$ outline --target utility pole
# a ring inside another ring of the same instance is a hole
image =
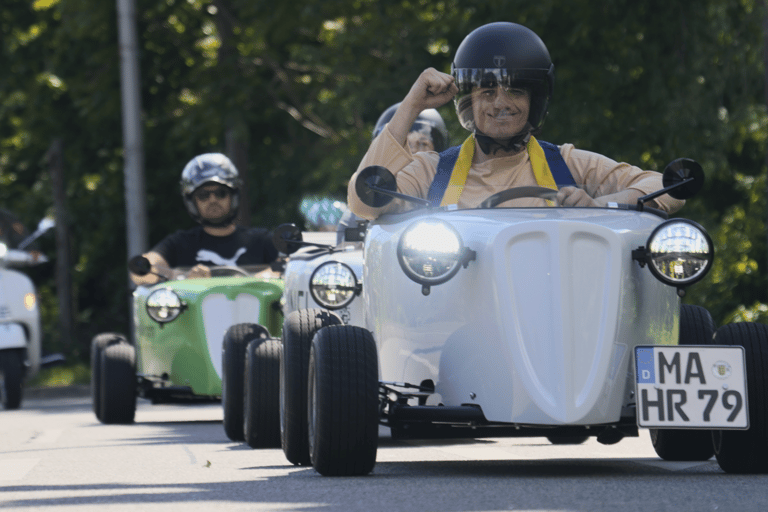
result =
[[[68,356],[72,354],[72,342],[75,338],[74,333],[76,302],[72,284],[71,271],[72,265],[71,260],[69,226],[69,216],[66,203],[65,180],[63,164],[63,143],[61,138],[55,138],[46,154],[46,158],[50,171],[53,193],[54,210],[56,223],[55,227],[56,239],[56,264],[55,277],[59,310],[59,334],[64,353]]]
[[[127,241],[127,258],[147,251],[148,240],[144,170],[144,156],[142,132],[140,85],[140,74],[137,39],[135,0],[117,0],[118,27],[121,79],[122,117],[124,160],[124,175]]]

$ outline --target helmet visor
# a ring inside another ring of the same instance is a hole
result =
[[[542,70],[536,69],[527,69],[509,70],[501,68],[459,68],[453,70],[453,75],[458,88],[458,92],[454,99],[459,120],[462,126],[473,133],[476,128],[472,105],[472,97],[479,89],[500,88],[508,94],[513,96],[515,89],[525,89],[533,96],[544,83],[542,76]]]

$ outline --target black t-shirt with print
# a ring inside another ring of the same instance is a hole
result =
[[[271,236],[268,230],[261,228],[246,228],[238,225],[232,234],[223,237],[211,235],[205,232],[202,226],[197,226],[191,229],[178,231],[166,237],[151,250],[160,254],[172,268],[181,267],[191,267],[200,263],[209,266],[236,266],[266,264],[273,262],[277,258],[278,253],[271,240]]]

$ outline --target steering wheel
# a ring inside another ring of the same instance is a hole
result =
[[[481,208],[491,208],[508,201],[515,199],[528,197],[531,198],[539,198],[551,200],[555,200],[558,191],[548,188],[537,186],[524,186],[522,187],[516,187],[496,193],[485,199],[478,207]]]
[[[247,271],[241,268],[234,266],[216,266],[210,268],[211,273],[211,277],[231,277],[240,276],[249,277],[250,275]]]

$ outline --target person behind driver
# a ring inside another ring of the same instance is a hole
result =
[[[131,273],[131,279],[138,285],[152,285],[160,279],[153,272],[174,280],[182,274],[184,278],[203,278],[211,276],[210,266],[234,266],[268,264],[276,260],[279,255],[271,240],[270,232],[263,228],[246,228],[235,224],[239,203],[239,191],[240,181],[238,171],[228,157],[219,153],[208,153],[194,157],[183,169],[180,182],[183,201],[189,214],[199,225],[187,230],[180,230],[167,236],[144,255],[152,265],[152,273],[142,276]],[[181,273],[176,267],[191,267],[188,271]]]
[[[443,118],[436,109],[427,109],[419,113],[406,136],[406,141],[411,153],[430,151],[442,152],[449,147],[449,134]],[[346,230],[350,228],[357,228],[362,219],[347,208],[336,226],[337,236],[337,245],[345,242]],[[372,132],[372,140],[376,139],[394,115],[401,103],[396,103],[387,108],[379,117]]]
[[[516,187],[535,186],[557,190],[556,198],[525,197],[503,202],[502,206],[535,207],[557,204],[561,206],[605,206],[611,203],[634,204],[639,197],[663,188],[661,174],[618,162],[596,153],[577,149],[571,144],[555,145],[536,139],[546,115],[554,84],[554,68],[547,48],[535,33],[522,25],[506,22],[494,22],[475,29],[462,41],[455,54],[450,75],[430,67],[421,73],[380,135],[373,141],[348,185],[348,207],[358,216],[371,220],[384,213],[406,210],[414,206],[398,199],[380,208],[367,207],[357,195],[355,187],[357,177],[363,168],[373,165],[383,166],[394,174],[399,192],[429,200],[435,206],[455,205],[459,208],[475,208],[493,194]],[[460,124],[471,134],[462,144],[442,152],[413,152],[406,143],[410,126],[423,110],[441,106],[453,99]],[[685,202],[663,195],[645,204],[670,213],[677,211]]]

